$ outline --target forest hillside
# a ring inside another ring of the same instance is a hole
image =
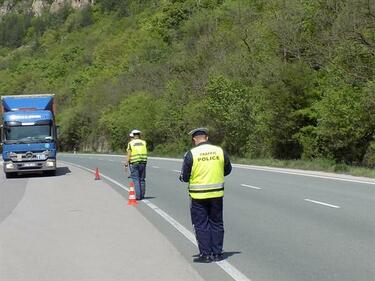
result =
[[[76,1],[20,1],[0,0],[0,94],[5,95],[55,93],[58,106],[58,120],[61,127],[60,144],[64,150],[98,151],[102,152],[121,151],[125,148],[130,130],[136,128],[142,130],[151,150],[160,153],[182,153],[191,143],[186,133],[194,127],[203,126],[210,128],[212,141],[223,146],[231,155],[250,158],[298,159],[329,159],[336,162],[375,167],[375,2],[371,0],[152,0],[106,0],[86,1],[82,5]]]

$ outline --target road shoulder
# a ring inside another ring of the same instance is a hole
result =
[[[126,201],[103,181],[94,181],[93,175],[69,165],[70,173],[55,177],[42,177],[30,178],[27,184],[24,198],[0,226],[0,280],[53,280],[99,280],[203,280],[197,272],[164,236],[132,206],[128,206]]]

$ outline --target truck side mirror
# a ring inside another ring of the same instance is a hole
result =
[[[1,138],[0,142],[1,140],[0,145],[0,153],[4,152],[3,151],[3,144],[4,136],[3,138],[4,134],[4,128],[2,123],[0,126],[0,140]]]

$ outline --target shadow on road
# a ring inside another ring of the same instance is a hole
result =
[[[232,256],[237,254],[241,254],[243,252],[237,251],[224,251],[223,254],[223,259],[226,259]],[[200,255],[198,254],[194,255],[191,257],[197,257]]]
[[[56,171],[56,176],[61,176],[65,175],[72,172],[71,171],[68,167],[58,167]]]
[[[243,252],[237,251],[233,251],[231,252],[223,252],[224,259],[226,259],[232,256],[237,254],[241,254]]]
[[[147,200],[151,199],[155,199],[157,197],[149,196],[145,196],[144,199],[149,199]]]
[[[20,174],[14,175],[13,175],[11,179],[28,178],[48,177],[61,176],[71,173],[70,169],[67,167],[57,167],[55,176],[54,174],[48,174],[48,171],[45,171],[44,173],[40,171],[30,172],[25,172]]]

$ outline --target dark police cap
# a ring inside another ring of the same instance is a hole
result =
[[[208,133],[208,129],[206,128],[197,128],[189,132],[189,136],[190,135],[193,137],[200,135],[206,135],[207,137]]]

